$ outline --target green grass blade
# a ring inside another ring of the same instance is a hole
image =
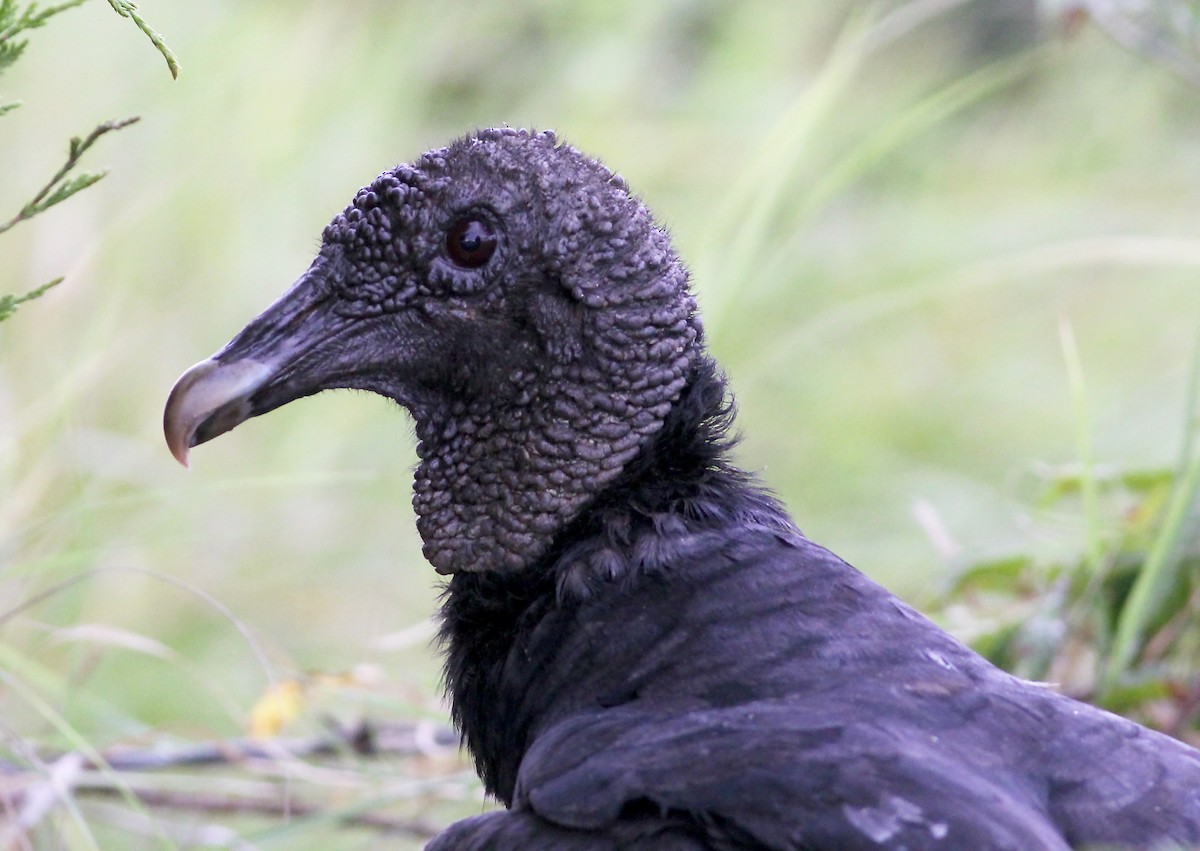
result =
[[[1184,454],[1163,524],[1139,573],[1118,618],[1113,648],[1108,660],[1103,681],[1103,692],[1110,692],[1129,668],[1145,639],[1148,626],[1165,602],[1170,591],[1176,584],[1181,563],[1179,552],[1197,501],[1197,492],[1200,487],[1200,453],[1194,452],[1195,432],[1200,422],[1200,410],[1197,406],[1200,396],[1200,337],[1192,362],[1184,443]]]
[[[801,218],[808,218],[821,209],[868,171],[879,165],[887,156],[918,136],[937,126],[957,113],[1018,82],[1033,70],[1042,54],[1033,52],[994,62],[958,80],[926,97],[885,125],[827,170],[820,179],[808,192],[800,209]]]
[[[149,814],[134,792],[122,780],[120,774],[112,769],[99,751],[72,725],[48,703],[23,682],[0,668],[0,682],[30,705],[59,733],[72,749],[79,753],[101,772],[112,781],[119,794],[129,806],[148,818]],[[87,839],[89,847],[99,851],[99,847],[70,794],[62,794],[62,801],[72,814],[82,834]],[[157,831],[156,836],[162,848],[174,851],[178,848],[163,832]]]
[[[897,149],[958,113],[1016,83],[1036,67],[1042,53],[1033,52],[994,62],[929,95],[895,118],[836,162],[799,199],[788,204],[795,177],[807,154],[807,140],[817,133],[852,81],[867,52],[856,30],[846,35],[835,49],[817,81],[797,101],[764,146],[736,188],[728,206],[731,215],[718,217],[723,223],[740,217],[741,225],[730,228],[736,235],[718,270],[701,272],[701,278],[722,282],[719,303],[711,304],[707,312],[710,337],[719,348],[719,321],[731,313],[742,287],[751,281],[751,269],[761,269],[762,246],[768,242],[768,231],[784,211],[794,231]],[[792,256],[790,247],[775,254]]]
[[[1068,321],[1062,318],[1059,324],[1060,341],[1070,390],[1076,425],[1076,443],[1080,469],[1079,484],[1085,522],[1085,555],[1088,576],[1095,576],[1101,567],[1103,556],[1102,527],[1099,498],[1099,490],[1095,472],[1095,459],[1090,423],[1089,405],[1081,360],[1073,331]]]
[[[887,289],[876,288],[864,295],[843,301],[805,318],[781,341],[777,341],[744,373],[748,380],[758,380],[794,362],[799,352],[810,351],[857,333],[864,333],[870,325],[939,300],[968,297],[991,289],[1036,287],[1041,285],[1048,276],[1071,270],[1107,266],[1123,268],[1169,268],[1200,269],[1200,240],[1151,238],[1131,235],[1098,239],[1088,238],[1041,245],[1019,252],[1009,252],[953,270],[948,274],[931,280],[922,275],[908,287]]]
[[[717,297],[706,312],[710,339],[717,340],[721,319],[729,315],[742,287],[750,282],[750,272],[768,231],[784,203],[795,176],[809,155],[812,140],[845,97],[865,55],[864,36],[870,23],[869,12],[854,16],[846,25],[815,80],[794,100],[762,144],[732,189],[721,213],[714,218],[715,233],[724,235],[712,243],[730,246],[719,257],[697,258],[697,278],[720,283]]]

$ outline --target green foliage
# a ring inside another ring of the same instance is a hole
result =
[[[20,223],[28,220],[58,204],[103,178],[107,172],[71,174],[84,154],[100,138],[107,133],[124,128],[138,121],[138,116],[121,120],[105,122],[95,128],[85,137],[74,137],[70,140],[68,155],[65,163],[31,200],[14,216],[6,222],[0,224],[0,233],[4,233]]]
[[[81,5],[88,0],[72,0],[40,9],[35,2],[18,9],[17,0],[0,0],[0,73],[4,72],[20,57],[27,45],[27,40],[16,38],[22,33],[43,26],[49,19],[62,12]],[[139,13],[137,4],[128,0],[108,0],[113,10],[123,17],[129,18],[149,39],[165,60],[173,78],[177,78],[180,70],[178,58],[166,44],[161,35],[152,28]]]
[[[107,172],[74,172],[83,154],[103,135],[139,121],[138,116],[122,120],[103,122],[86,136],[71,138],[66,162],[32,199],[15,216],[0,224],[1,234],[64,201],[102,179]],[[35,2],[19,9],[16,0],[0,0],[0,74],[9,69],[22,55],[28,43],[27,39],[17,38],[23,33],[42,26],[55,15],[80,5],[87,0],[72,0],[40,9]],[[157,32],[150,27],[137,11],[136,4],[127,0],[109,0],[111,6],[120,15],[131,19],[165,58],[173,78],[178,77],[179,61]],[[19,295],[7,294],[0,295],[0,323],[12,316],[21,304],[34,300],[63,280],[59,278]],[[0,117],[21,105],[20,101],[0,102]]]
[[[285,736],[378,719],[444,720],[428,617],[438,596],[405,503],[412,448],[403,418],[372,397],[310,398],[212,446],[185,477],[162,449],[158,414],[173,378],[278,294],[309,260],[315,231],[367,177],[475,125],[546,125],[620,170],[666,224],[691,267],[715,354],[729,371],[741,407],[739,461],[780,492],[807,533],[926,609],[930,587],[949,581],[938,617],[1000,663],[1171,731],[1196,691],[1196,559],[1187,510],[1163,580],[1142,579],[1178,486],[1173,439],[1198,301],[1194,92],[1085,26],[1064,41],[1055,28],[1007,53],[976,50],[971,21],[953,28],[929,10],[1023,4],[887,3],[896,15],[864,14],[863,3],[681,2],[256,4],[216,0],[158,6],[181,51],[214,68],[188,85],[186,106],[158,101],[171,120],[124,142],[141,147],[118,214],[86,225],[103,297],[69,302],[0,339],[0,669],[7,789],[64,789],[28,828],[30,847],[159,849],[158,826],[182,848],[420,849],[420,840],[392,832],[388,814],[428,831],[485,805],[468,763],[448,755],[379,762],[347,750],[329,758],[70,775],[70,756],[237,739],[268,687],[374,665],[381,679],[306,693]],[[76,78],[34,48],[17,65],[70,89],[72,100],[142,106],[147,94],[114,62]],[[940,563],[906,509],[916,497],[940,509],[960,548]],[[1063,381],[1058,318],[1073,327],[1088,383]],[[20,140],[4,149],[10,162],[35,162],[44,145]],[[1113,665],[1121,618],[1131,624],[1131,662]],[[1138,581],[1163,588],[1160,606],[1135,601]],[[117,799],[123,783],[153,810],[147,815]],[[81,38],[80,58],[107,48]]]
[[[21,9],[17,7],[16,0],[0,0],[0,74],[9,69],[20,57],[28,44],[27,40],[16,38],[22,33],[42,26],[53,16],[81,4],[87,0],[72,0],[40,10],[35,2]],[[19,106],[19,102],[0,103],[0,115]]]
[[[7,221],[0,223],[0,234],[42,213],[102,179],[107,172],[71,174],[84,154],[105,134],[124,128],[138,121],[138,116],[121,120],[105,122],[95,128],[86,137],[73,137],[70,141],[67,159],[63,165],[38,192],[19,212]],[[61,282],[60,278],[18,296],[10,295],[0,296],[0,322],[9,318],[21,304],[37,298]]]
[[[20,295],[5,294],[0,296],[0,322],[9,318],[21,304],[38,298],[50,289],[61,283],[64,278],[60,277]]]
[[[1161,527],[1150,544],[1131,587],[1127,602],[1117,617],[1112,651],[1103,682],[1105,692],[1111,692],[1129,677],[1135,660],[1154,641],[1153,629],[1195,612],[1196,606],[1188,606],[1190,594],[1200,591],[1200,582],[1197,578],[1197,553],[1188,551],[1189,542],[1194,542],[1197,522],[1197,505],[1200,498],[1200,450],[1196,439],[1200,424],[1200,344],[1193,361],[1183,445],[1173,487],[1162,513]],[[1200,673],[1199,663],[1190,674]]]
[[[975,623],[970,643],[997,665],[1032,680],[1052,682],[1074,695],[1200,744],[1200,544],[1196,536],[1196,505],[1200,463],[1191,454],[1197,410],[1191,408],[1182,466],[1176,470],[1097,471],[1088,467],[1049,474],[1036,501],[1038,513],[1077,513],[1087,517],[1084,549],[1074,558],[1047,560],[1025,553],[970,564],[955,575],[940,605],[947,620]]]
[[[165,43],[161,35],[151,28],[138,12],[137,4],[128,0],[109,0],[111,7],[120,15],[131,19],[140,30],[144,33],[163,56],[173,78],[177,78],[180,70],[180,66],[177,57]]]
[[[82,4],[86,0],[72,0],[40,10],[35,3],[19,9],[15,0],[0,0],[0,74],[9,69],[23,53],[28,40],[16,38],[22,33],[42,26],[55,15]],[[33,201],[26,205],[16,216],[0,225],[0,233],[62,201],[101,178],[103,174],[93,175],[83,174],[68,178],[68,173],[84,150],[94,141],[90,136],[86,146],[76,138],[72,140],[68,166],[61,170]],[[21,304],[36,299],[61,282],[62,278],[56,279],[19,295],[7,294],[0,295],[0,323],[10,317]],[[0,116],[20,106],[20,101],[0,102]]]
[[[42,9],[33,3],[22,9],[18,9],[16,0],[0,0],[0,73],[8,69],[22,53],[28,42],[24,40],[14,40],[22,33],[42,26],[53,16],[81,4],[87,0],[72,0]]]

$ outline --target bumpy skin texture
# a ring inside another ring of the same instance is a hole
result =
[[[443,362],[429,364],[435,398],[414,404],[422,460],[415,478],[414,503],[427,557],[441,572],[520,569],[547,549],[556,531],[617,474],[659,428],[695,357],[699,329],[684,270],[644,207],[629,195],[623,181],[596,162],[555,146],[551,135],[531,139],[500,132],[468,140],[381,175],[325,231],[326,246],[340,246],[348,261],[342,288],[342,314],[367,316],[416,307],[459,350],[442,354]],[[479,270],[460,270],[441,256],[449,220],[476,213],[502,232],[496,257]]]
[[[166,415],[168,439],[177,452],[291,400],[330,387],[356,387],[386,394],[411,410],[421,444],[414,499],[427,558],[449,578],[442,611],[447,685],[456,719],[488,789],[509,808],[455,824],[430,849],[1050,849],[1200,845],[1200,754],[1176,741],[998,670],[799,531],[776,501],[729,461],[730,407],[723,377],[706,354],[685,271],[646,210],[607,169],[547,135],[497,129],[478,133],[379,177],[328,228],[319,258],[297,285],[218,354],[180,379]],[[456,263],[450,235],[462,221],[482,222],[496,246],[479,265]]]

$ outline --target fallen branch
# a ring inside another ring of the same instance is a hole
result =
[[[121,799],[147,809],[166,808],[208,814],[252,814],[286,819],[313,818],[386,833],[428,838],[437,832],[438,826],[422,818],[408,818],[380,812],[381,807],[399,800],[461,799],[473,784],[473,773],[457,767],[451,774],[397,777],[381,784],[370,775],[335,771],[307,765],[306,760],[351,755],[362,758],[397,757],[417,758],[444,757],[458,754],[459,737],[446,725],[425,721],[377,725],[364,721],[347,728],[333,728],[321,736],[260,740],[245,738],[207,742],[111,748],[92,759],[74,751],[30,759],[30,766],[0,761],[0,813],[8,814],[8,823],[0,838],[0,848],[14,848],[49,813],[66,801]],[[372,787],[369,803],[348,807],[315,800],[316,788]],[[163,773],[167,769],[207,768],[217,766],[243,767],[254,773],[256,779],[217,777],[204,773]]]
[[[459,736],[451,728],[432,722],[412,722],[376,725],[365,720],[348,729],[333,729],[325,735],[299,738],[252,739],[248,738],[173,745],[158,745],[148,748],[121,748],[103,752],[104,760],[111,769],[118,771],[148,771],[171,767],[231,764],[256,760],[299,759],[334,756],[349,753],[365,756],[436,756],[456,751],[459,745]]]
[[[255,815],[292,820],[306,818],[321,818],[331,820],[348,827],[364,828],[387,834],[406,835],[427,840],[445,827],[422,818],[404,818],[371,811],[340,812],[335,808],[303,800],[280,791],[275,794],[254,797],[242,796],[231,796],[219,793],[180,792],[168,790],[139,790],[135,792],[140,803],[150,809],[171,809],[211,815]],[[93,786],[76,790],[77,797],[119,798],[121,792],[109,786]]]

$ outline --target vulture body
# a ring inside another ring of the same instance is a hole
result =
[[[612,172],[544,132],[484,130],[380,175],[326,228],[319,256],[294,287],[212,358],[184,373],[164,414],[168,444],[182,462],[189,448],[296,398],[333,387],[363,388],[392,398],[412,413],[420,442],[413,501],[427,559],[448,579],[442,612],[447,684],[454,716],[486,786],[508,808],[460,822],[432,842],[429,849],[1043,849],[1200,847],[1200,753],[1166,736],[1001,672],[833,554],[804,538],[780,504],[729,460],[732,409],[724,379],[707,353],[684,267],[647,210]]]

